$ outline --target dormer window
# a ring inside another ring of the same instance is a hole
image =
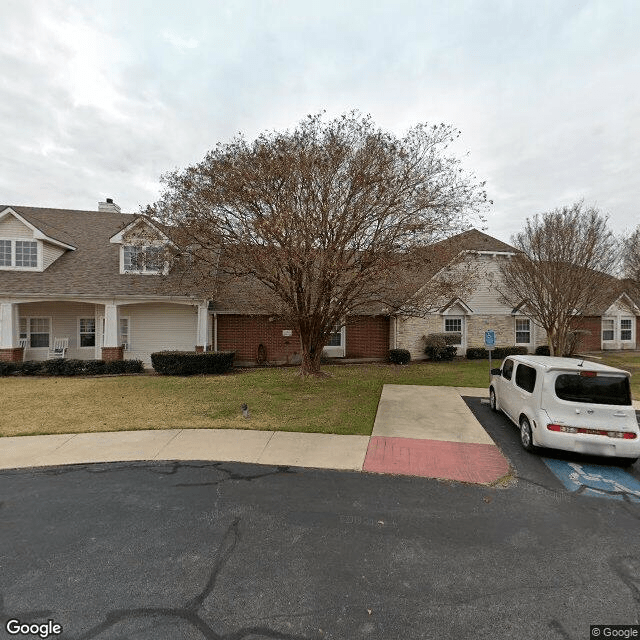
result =
[[[123,263],[123,272],[128,273],[140,273],[157,274],[162,272],[164,268],[164,262],[163,257],[164,249],[159,247],[123,245],[122,249]]]
[[[29,240],[0,240],[0,267],[4,267],[20,269],[24,268],[29,269],[38,269],[38,242]]]

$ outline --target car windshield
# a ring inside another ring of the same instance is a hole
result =
[[[629,381],[628,377],[609,375],[585,376],[578,374],[559,374],[555,383],[555,390],[557,397],[563,400],[585,403],[612,405],[632,405]]]

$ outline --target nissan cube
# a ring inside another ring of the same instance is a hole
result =
[[[640,435],[638,422],[632,402],[629,380],[630,372],[600,364],[578,359],[528,355],[506,357],[499,369],[492,369],[489,392],[491,410],[502,412],[519,427],[522,446],[530,452],[539,446],[594,455],[615,457],[627,464],[633,464],[640,455]]]

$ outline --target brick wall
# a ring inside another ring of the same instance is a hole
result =
[[[390,325],[388,317],[380,316],[361,316],[348,320],[346,327],[346,358],[386,358],[388,354]]]
[[[107,361],[123,360],[123,347],[102,347],[101,354],[102,360]]]
[[[578,349],[585,351],[601,351],[601,317],[584,317],[573,321],[572,326],[573,328],[578,329],[588,330],[592,333],[583,337]]]
[[[259,344],[263,344],[266,350],[267,363],[298,363],[300,358],[300,347],[299,336],[296,330],[281,321],[269,321],[269,316],[219,315],[217,319],[217,350],[228,350],[236,352],[236,362],[256,362]],[[346,327],[346,358],[386,358],[389,347],[389,319],[383,316],[369,317],[362,316],[350,320]],[[282,336],[285,329],[290,329],[293,334],[289,337]]]
[[[293,362],[300,353],[300,345],[299,336],[296,330],[281,321],[269,321],[269,316],[223,315],[217,315],[217,348],[221,351],[236,351],[235,361],[244,362],[256,362],[258,355],[258,348],[261,343],[265,346],[267,362]],[[292,336],[288,337],[283,336],[283,330],[292,330]]]
[[[23,359],[23,347],[18,347],[16,348],[6,348],[0,349],[0,361],[11,362],[21,362]]]

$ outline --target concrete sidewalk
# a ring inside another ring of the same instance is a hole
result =
[[[183,429],[132,431],[0,438],[0,469],[106,462],[173,460],[199,460],[245,462],[260,464],[377,472],[453,479],[489,484],[508,472],[508,467],[492,441],[463,401],[460,395],[487,396],[486,389],[477,389],[407,385],[384,385],[371,437],[307,433],[220,429]]]

